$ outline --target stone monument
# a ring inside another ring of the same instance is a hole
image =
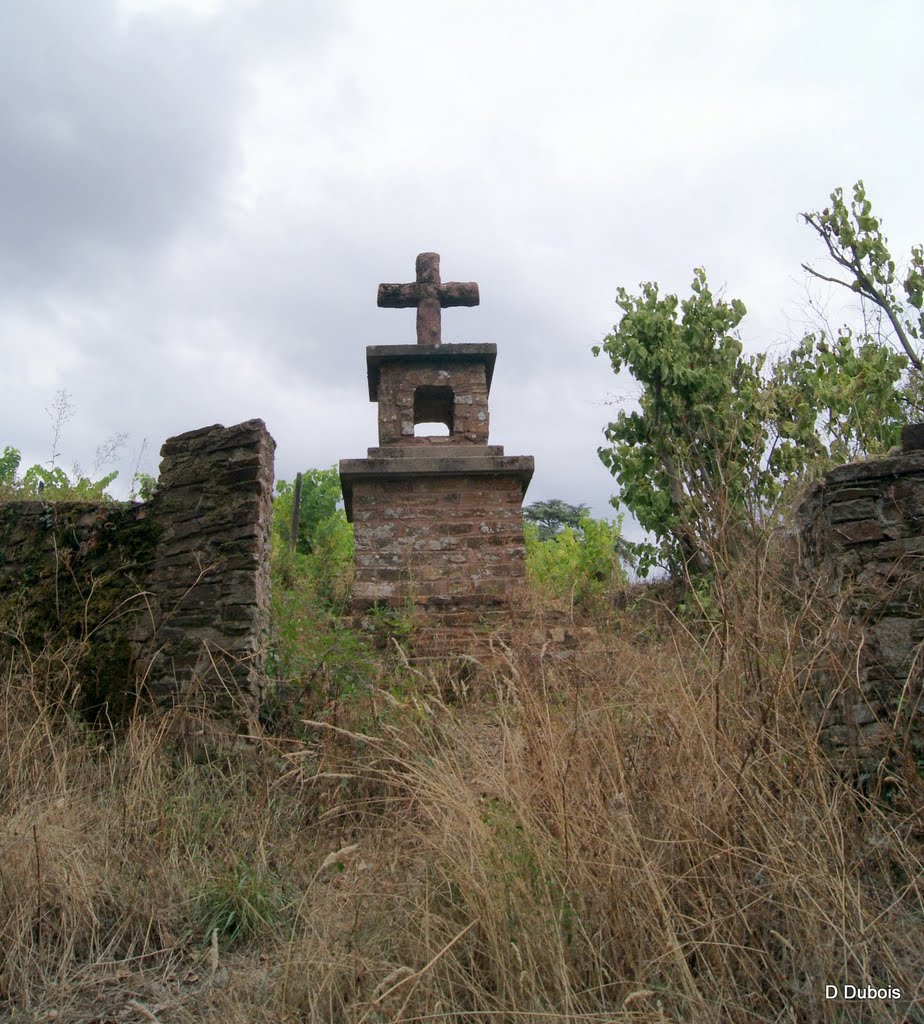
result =
[[[416,282],[379,285],[378,306],[417,308],[417,344],[366,347],[369,400],[378,403],[379,446],[368,450],[368,458],[340,460],[340,476],[347,517],[355,526],[354,610],[361,611],[377,604],[431,611],[453,611],[504,606],[525,577],[522,502],[535,466],[532,456],[505,456],[502,446],[488,445],[488,400],[496,356],[496,344],[441,344],[441,308],[479,304],[479,287],[473,283],[441,283],[438,253],[421,253],[416,259]],[[445,425],[446,435],[420,435],[414,429],[427,422]]]

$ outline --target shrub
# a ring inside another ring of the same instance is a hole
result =
[[[541,593],[577,605],[590,606],[627,580],[620,558],[621,521],[594,520],[584,513],[577,528],[567,526],[547,539],[542,539],[541,526],[528,521],[524,528],[527,572],[531,585]]]

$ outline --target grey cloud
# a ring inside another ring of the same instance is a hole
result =
[[[219,217],[222,192],[235,163],[240,110],[247,97],[247,74],[253,60],[268,58],[294,31],[308,54],[320,45],[334,21],[320,14],[297,13],[301,5],[264,6],[213,18],[191,19],[178,12],[120,18],[113,0],[7,0],[0,33],[0,289],[39,283],[84,286],[109,274],[116,279],[129,259],[137,271],[182,229]]]
[[[233,125],[240,92],[237,71],[219,42],[202,29],[196,33],[157,19],[130,19],[120,25],[112,2],[87,0],[78,4],[40,0],[24,0],[5,7],[0,50],[0,287],[26,281],[84,282],[93,269],[165,239],[214,196],[230,158]]]
[[[687,293],[693,265],[706,265],[711,280],[772,320],[780,284],[810,254],[794,215],[850,180],[845,157],[861,147],[870,187],[874,159],[889,170],[892,193],[907,180],[905,208],[914,209],[914,177],[862,133],[845,133],[838,145],[819,129],[837,66],[831,47],[809,79],[768,74],[781,47],[807,47],[784,26],[775,45],[732,48],[731,37],[761,34],[734,5],[708,4],[710,23],[653,33],[648,17],[604,5],[567,19],[553,3],[532,5],[524,22],[507,9],[491,13],[491,33],[480,31],[476,4],[450,34],[440,31],[440,5],[410,2],[398,13],[369,1],[324,5],[292,0],[223,4],[214,16],[191,16],[178,4],[120,21],[113,3],[100,0],[0,0],[0,302],[5,366],[19,384],[0,409],[0,441],[46,451],[44,408],[57,386],[67,385],[80,411],[68,433],[86,463],[95,444],[117,430],[150,437],[154,453],[166,435],[209,423],[263,416],[277,438],[280,474],[358,454],[374,442],[375,418],[365,392],[364,346],[413,340],[414,311],[377,310],[374,292],[379,281],[411,279],[417,251],[441,251],[445,278],[480,282],[482,306],[446,312],[444,339],[494,341],[499,345],[491,434],[513,454],[535,454],[538,468],[529,499],[552,496],[590,503],[602,514],[615,484],[594,455],[602,426],[616,411],[595,404],[632,386],[589,352],[617,319],[616,289],[654,278],[666,290]],[[729,17],[717,71],[692,43]],[[844,110],[863,109],[860,79],[840,85]],[[664,51],[658,67],[635,54],[637,35]],[[606,54],[599,74],[583,74]],[[911,109],[899,100],[895,118]]]

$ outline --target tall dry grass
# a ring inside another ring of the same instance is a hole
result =
[[[851,672],[837,621],[820,603],[801,599],[767,569],[774,560],[758,550],[700,607],[690,601],[682,615],[641,587],[595,649],[570,654],[537,643],[529,624],[482,663],[460,688],[450,665],[383,660],[365,690],[324,709],[324,718],[246,741],[229,736],[190,710],[136,717],[123,731],[104,735],[40,693],[38,663],[14,665],[3,678],[0,705],[0,1001],[24,1020],[296,1021],[597,1022],[889,1022],[922,1020],[924,916],[918,776],[897,773],[889,802],[864,791],[822,753],[802,700],[810,679]],[[826,1001],[826,983],[902,989],[901,1001]]]

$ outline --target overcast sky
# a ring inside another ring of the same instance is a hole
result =
[[[376,308],[378,282],[411,280],[418,251],[441,252],[443,280],[479,281],[482,305],[443,312],[444,341],[496,341],[498,357],[491,398],[491,439],[511,455],[534,454],[537,470],[526,501],[558,496],[605,514],[614,482],[596,456],[603,426],[637,390],[590,351],[617,319],[616,290],[649,280],[687,294],[694,266],[705,266],[711,283],[749,306],[742,333],[750,350],[782,350],[801,332],[802,261],[821,254],[798,212],[823,207],[832,188],[863,178],[895,253],[924,238],[922,131],[924,4],[919,0],[837,0],[585,2],[490,0],[2,0],[0,7],[0,444],[22,448],[25,463],[48,460],[51,432],[45,409],[63,387],[76,407],[61,440],[62,463],[92,469],[96,446],[115,434],[129,434],[119,467],[125,488],[135,465],[155,473],[165,438],[201,426],[262,417],[277,442],[277,477],[363,455],[376,441],[376,416],[365,383],[365,346],[414,342],[415,311]]]

